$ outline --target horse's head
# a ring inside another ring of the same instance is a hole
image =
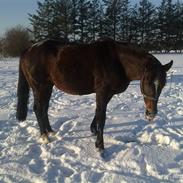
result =
[[[152,121],[157,113],[157,103],[162,90],[166,83],[166,73],[171,67],[173,63],[173,61],[168,62],[170,63],[164,65],[158,64],[159,65],[155,64],[156,65],[148,64],[145,68],[145,70],[143,75],[141,79],[141,91],[144,98],[144,99],[146,110],[145,115],[147,120]]]

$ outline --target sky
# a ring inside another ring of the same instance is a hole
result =
[[[0,35],[3,35],[6,30],[17,25],[22,25],[26,27],[30,27],[30,23],[28,17],[28,13],[33,14],[36,12],[37,6],[37,0],[0,0]]]
[[[22,25],[26,27],[31,28],[30,22],[28,18],[28,13],[33,14],[36,12],[37,6],[37,1],[39,0],[0,0],[0,36],[2,36],[6,30],[17,25]],[[160,3],[162,1],[160,0],[151,0],[149,1],[156,5]],[[132,5],[140,0],[131,0]],[[40,0],[38,1],[42,1],[44,0]],[[183,1],[183,0],[181,0],[179,1]],[[177,0],[173,0],[175,1]]]

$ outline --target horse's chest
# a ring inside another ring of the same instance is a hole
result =
[[[115,84],[112,84],[111,89],[112,87],[112,90],[115,94],[124,92],[127,88],[129,84],[129,81],[122,81],[117,84],[113,83]]]
[[[130,82],[128,78],[126,77],[125,73],[121,72],[119,73],[113,73],[113,75],[112,75],[113,77],[110,77],[110,84],[112,89],[115,93],[119,93],[124,92],[127,88]]]
[[[111,91],[115,94],[118,93],[124,92],[127,88],[130,82],[125,76],[117,75],[113,75],[113,78],[112,76],[108,77],[107,85],[110,86]]]

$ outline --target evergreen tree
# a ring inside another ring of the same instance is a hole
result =
[[[174,5],[171,0],[162,0],[161,4],[157,9],[147,0],[140,0],[139,4],[133,6],[130,6],[129,0],[45,0],[38,3],[38,8],[35,14],[30,14],[29,17],[31,23],[33,27],[32,31],[35,41],[39,41],[47,38],[60,39],[83,42],[90,42],[96,40],[101,37],[109,37],[115,40],[128,41],[137,44],[139,44],[149,50],[166,50],[168,51],[172,49],[177,50],[183,49],[183,4],[178,0]]]
[[[78,0],[71,0],[72,4],[71,11],[71,26],[70,24],[71,32],[70,39],[71,41],[75,41],[77,40],[78,24],[77,25],[78,19]]]
[[[54,15],[54,7],[55,1],[49,0],[45,0],[43,3],[39,2],[38,3],[38,10],[37,8],[36,14],[29,14],[30,18],[29,19],[33,27],[32,33],[33,33],[35,41],[39,41],[48,38],[55,38],[55,34],[57,36],[59,36],[59,30],[55,30],[54,27],[53,23]]]
[[[117,35],[119,35],[120,29],[120,17],[122,6],[122,1],[120,0],[104,0],[104,4],[106,8],[104,26],[104,35],[107,37],[109,37],[115,40],[117,39]]]
[[[179,0],[178,0],[175,5],[175,13],[174,26],[173,24],[175,35],[174,39],[173,48],[174,50],[179,51],[177,50],[182,51],[183,49],[183,4],[181,4]]]
[[[98,37],[101,38],[105,36],[105,24],[104,26],[105,22],[104,9],[104,5],[101,3],[100,2],[98,17],[98,22],[99,20],[98,24],[99,22],[98,33]]]
[[[71,20],[72,4],[71,0],[56,0],[54,4],[54,13],[53,26],[54,24],[53,31],[55,28],[55,32],[58,32],[58,36],[55,37],[59,37],[57,39],[62,38],[65,40],[68,40],[71,33]]]
[[[138,11],[138,21],[139,39],[139,43],[147,49],[151,47],[150,43],[152,43],[154,38],[155,23],[154,19],[155,15],[155,7],[147,0],[141,0],[139,4],[140,5]]]
[[[139,24],[138,13],[138,7],[136,3],[132,8],[130,8],[129,24],[129,41],[133,43],[137,43],[136,44],[138,43],[138,39],[139,35],[138,36],[139,31],[138,28]]]
[[[172,0],[162,0],[162,2],[159,8],[158,7],[159,13],[158,20],[159,36],[157,37],[159,41],[160,49],[161,50],[170,51],[173,47],[175,34],[176,34],[174,30],[175,30],[174,24],[175,18],[175,5],[173,5]],[[175,26],[177,26],[176,24]]]
[[[130,41],[131,37],[130,28],[130,9],[129,0],[122,0],[122,5],[120,13],[120,32],[118,36],[118,40],[126,41]]]
[[[91,0],[90,2],[89,9],[88,26],[87,25],[88,29],[88,39],[89,43],[90,41],[94,41],[99,38],[100,25],[101,17],[101,9],[100,9],[101,7],[100,0]]]
[[[89,27],[88,29],[89,23],[89,9],[90,3],[86,0],[79,0],[78,3],[78,17],[77,28],[78,26],[77,35],[78,37],[80,42],[87,42],[89,31]]]

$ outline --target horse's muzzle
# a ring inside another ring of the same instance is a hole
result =
[[[153,111],[151,112],[147,110],[146,109],[145,116],[148,121],[153,121],[153,120],[157,113],[157,111]]]

